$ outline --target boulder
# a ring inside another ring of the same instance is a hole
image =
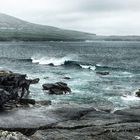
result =
[[[140,97],[140,89],[135,93],[137,97]]]
[[[43,86],[43,90],[48,90],[50,94],[59,94],[57,95],[69,92],[71,92],[71,90],[67,85],[66,83],[60,82],[55,82],[57,83],[52,84],[54,83],[41,85]]]
[[[76,68],[81,69],[83,67],[79,66],[81,65],[77,63],[79,62],[73,61],[65,61],[63,65],[63,66],[72,68]]]
[[[51,66],[55,66],[54,65],[53,63],[51,63],[47,65]]]

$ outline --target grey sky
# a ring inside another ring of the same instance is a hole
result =
[[[54,26],[69,29],[71,29],[83,31],[90,32],[102,35],[109,35],[113,34],[120,35],[140,35],[140,0],[0,0],[0,12],[4,13],[21,18],[22,19],[35,23]]]

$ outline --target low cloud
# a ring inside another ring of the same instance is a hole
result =
[[[137,29],[140,29],[140,22],[139,18],[140,12],[140,0],[85,0],[0,0],[0,12],[12,15],[25,20],[39,24],[50,25],[63,28],[83,31],[95,33],[105,35],[117,34],[120,35],[128,35],[126,34],[133,35],[140,34],[140,31]]]

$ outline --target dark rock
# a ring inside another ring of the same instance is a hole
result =
[[[83,67],[79,66],[81,65],[77,63],[79,62],[74,61],[65,61],[64,64],[65,68],[66,67],[78,68],[79,69]]]
[[[135,93],[137,97],[140,97],[140,89]]]
[[[72,78],[68,77],[63,77],[63,79],[64,79],[68,80]]]
[[[35,84],[39,83],[40,79],[38,78],[34,79],[29,79],[30,83],[31,84]]]
[[[54,64],[52,63],[50,63],[49,66],[54,66]]]
[[[26,79],[26,74],[22,74],[14,73],[10,71],[0,71],[0,106],[2,109],[4,105],[7,104],[9,103],[7,102],[13,101],[17,102],[24,97],[28,96],[29,92],[29,87],[31,83],[35,83],[38,82],[39,79],[30,80]]]
[[[49,100],[41,100],[43,101],[38,101],[35,103],[46,106],[47,105],[51,105],[51,101]]]
[[[0,107],[1,107],[6,103],[11,100],[12,96],[11,98],[11,94],[3,89],[0,89]]]
[[[42,79],[49,79],[49,77],[45,77]]]
[[[61,94],[69,92],[71,92],[71,90],[67,85],[66,83],[61,82],[57,82],[53,84],[45,84],[41,86],[43,86],[43,90],[48,90],[50,94]]]
[[[99,71],[101,72],[96,72],[96,74],[103,75],[109,75],[109,72],[105,72],[101,71],[103,72]]]
[[[35,105],[36,101],[33,99],[28,99],[22,98],[24,99],[20,99],[19,102],[21,104],[27,105],[30,104]]]

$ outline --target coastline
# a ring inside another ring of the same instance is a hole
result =
[[[25,135],[29,140],[37,140],[42,139],[40,140],[52,139],[56,140],[61,139],[67,140],[68,139],[72,139],[76,140],[77,139],[82,140],[90,139],[101,140],[111,140],[115,138],[119,138],[120,140],[124,140],[124,138],[128,140],[136,139],[139,135],[140,123],[140,107],[135,107],[131,108],[122,110],[118,110],[113,113],[108,112],[104,111],[98,111],[93,107],[84,107],[73,105],[74,106],[64,104],[58,106],[58,105],[54,107],[50,105],[51,106],[34,107],[17,109],[9,112],[7,112],[10,115],[6,115],[6,112],[0,117],[0,122],[1,130],[5,130],[14,132],[18,131]],[[3,121],[6,119],[8,121]]]
[[[85,139],[91,140],[95,139],[96,140],[109,140],[116,139],[123,140],[125,139],[130,140],[135,139],[139,139],[140,135],[139,136],[140,124],[140,107],[138,106],[128,108],[120,110],[114,110],[113,104],[109,102],[105,104],[99,103],[97,107],[94,103],[90,104],[84,104],[80,105],[76,104],[51,104],[51,101],[43,100],[45,101],[36,101],[32,104],[26,100],[25,104],[20,102],[17,104],[23,104],[14,107],[11,109],[7,109],[1,110],[0,115],[0,138],[8,140],[14,139],[15,140],[21,139],[28,140],[47,140],[45,139],[52,140],[50,139],[56,140],[61,139],[65,140],[69,139],[80,140],[87,140]],[[1,70],[1,77],[16,76],[17,78],[17,73],[16,75],[10,71],[6,72]],[[37,80],[32,80],[32,84],[38,82],[38,78]],[[18,73],[18,77],[20,76]],[[7,81],[7,83],[11,81]],[[19,79],[14,79],[17,80]]]

